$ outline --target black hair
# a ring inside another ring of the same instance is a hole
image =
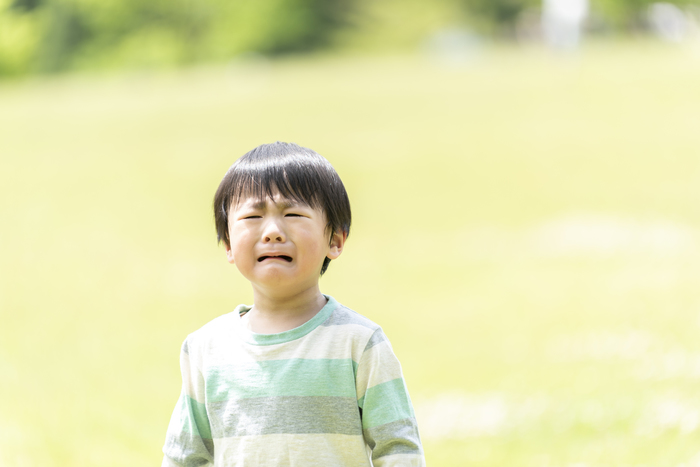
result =
[[[312,150],[292,143],[277,142],[258,146],[241,157],[228,169],[215,194],[213,206],[218,243],[223,242],[230,248],[228,217],[231,206],[246,197],[254,197],[260,200],[273,196],[277,190],[282,197],[320,209],[324,212],[327,220],[326,230],[330,231],[329,244],[334,233],[341,232],[348,236],[351,222],[351,212],[349,200],[342,181],[333,167],[325,158]],[[324,274],[330,263],[331,259],[325,258],[320,273]]]

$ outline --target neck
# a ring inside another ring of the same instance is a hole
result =
[[[267,291],[254,288],[254,306],[245,316],[245,324],[251,331],[266,334],[282,332],[300,326],[318,313],[328,301],[321,293],[317,282],[314,286],[294,294],[279,295],[267,293]]]

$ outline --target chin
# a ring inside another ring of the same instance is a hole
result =
[[[289,285],[292,281],[293,274],[291,274],[274,271],[275,272],[270,272],[256,276],[256,277],[250,281],[261,285],[266,287],[281,286]]]

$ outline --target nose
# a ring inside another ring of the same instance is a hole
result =
[[[265,228],[263,230],[263,237],[262,239],[264,243],[282,243],[286,241],[286,237],[283,230],[279,224],[276,219],[271,219],[265,224]]]

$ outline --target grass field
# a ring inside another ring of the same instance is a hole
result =
[[[346,183],[354,210],[354,223],[345,253],[322,280],[322,290],[384,326],[402,363],[416,408],[429,466],[509,467],[700,466],[700,58],[691,51],[642,42],[591,44],[576,57],[558,57],[536,49],[491,48],[459,67],[413,56],[302,58],[270,63],[254,62],[176,72],[99,77],[80,76],[0,84],[0,466],[157,466],[168,420],[179,393],[178,349],[186,334],[252,296],[217,246],[209,207],[214,190],[230,163],[255,145],[276,140],[293,141],[317,150],[334,164]]]

